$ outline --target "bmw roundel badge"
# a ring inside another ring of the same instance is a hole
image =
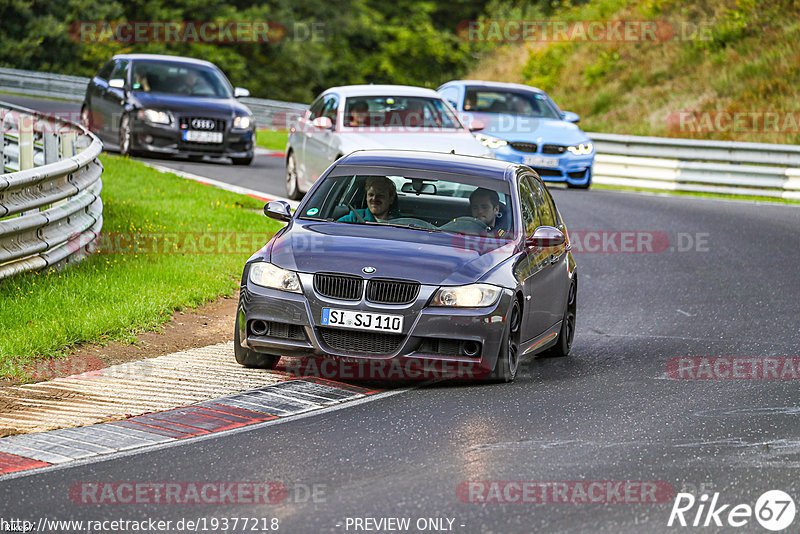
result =
[[[375,272],[376,270],[374,267],[370,266],[366,266],[362,268],[362,272],[363,272],[366,274],[371,274]]]

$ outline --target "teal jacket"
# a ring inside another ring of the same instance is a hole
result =
[[[370,210],[365,208],[366,209],[359,209],[355,210],[363,217],[364,221],[369,222],[377,222]],[[343,222],[360,222],[360,220],[352,211],[344,216],[339,218],[338,221]],[[393,210],[388,213],[388,218],[392,219],[400,217],[400,212]]]

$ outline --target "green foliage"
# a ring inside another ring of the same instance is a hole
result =
[[[335,85],[362,83],[398,83],[433,87],[464,74],[476,60],[476,54],[487,46],[483,43],[471,43],[457,36],[459,22],[481,18],[490,4],[499,11],[509,6],[551,6],[551,1],[515,2],[492,0],[397,0],[391,3],[372,0],[345,0],[338,2],[311,0],[301,3],[285,0],[98,0],[3,0],[0,5],[0,66],[87,76],[91,76],[115,53],[152,53],[181,55],[206,59],[219,65],[235,85],[248,88],[253,96],[307,102],[322,90]],[[81,39],[77,24],[82,21],[118,23],[128,21],[266,21],[285,30],[283,37],[266,43],[115,42],[108,40]]]
[[[549,92],[556,88],[560,83],[562,72],[572,52],[573,46],[568,42],[558,42],[532,51],[522,71],[523,79],[526,83]]]

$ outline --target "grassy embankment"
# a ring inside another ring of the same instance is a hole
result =
[[[260,129],[256,131],[256,142],[259,147],[277,151],[285,151],[288,136],[288,132],[285,130],[270,130]]]
[[[597,0],[583,6],[564,9],[552,18],[561,21],[630,20],[654,20],[663,39],[657,41],[595,42],[584,40],[564,42],[535,42],[501,45],[484,57],[469,76],[473,78],[525,83],[545,89],[562,107],[581,114],[581,126],[586,131],[776,143],[800,144],[800,124],[792,129],[793,119],[799,117],[800,85],[800,49],[795,45],[800,38],[800,5],[793,1],[758,2],[754,0],[701,0],[691,3],[674,0]],[[680,122],[678,112],[693,112],[696,120]],[[719,112],[738,113],[739,124],[729,121]],[[777,123],[767,123],[765,113],[780,113]],[[710,117],[719,123],[701,122]]]
[[[238,286],[244,261],[279,228],[279,224],[264,217],[260,201],[161,173],[126,158],[104,155],[101,159],[106,169],[103,175],[104,227],[99,252],[83,262],[60,272],[23,274],[0,282],[0,376],[21,378],[24,367],[37,359],[60,355],[71,346],[82,342],[135,341],[136,332],[157,329],[177,310],[198,305],[234,291]]]

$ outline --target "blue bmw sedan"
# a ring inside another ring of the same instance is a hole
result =
[[[471,129],[475,129],[474,121],[479,121],[485,127],[475,136],[485,145],[494,150],[495,158],[531,166],[545,181],[564,182],[569,188],[590,188],[595,151],[591,140],[575,123],[579,121],[579,116],[572,112],[562,111],[544,91],[527,85],[469,80],[449,81],[437,90],[459,113]]]
[[[577,284],[577,274],[565,225],[547,188],[530,167],[473,156],[411,151],[371,150],[354,152],[334,162],[315,183],[293,214],[285,201],[273,201],[264,206],[266,215],[287,223],[244,267],[234,337],[235,358],[241,365],[274,369],[282,356],[375,360],[402,364],[417,361],[457,364],[460,376],[507,382],[515,378],[521,356],[547,352],[554,356],[567,356],[574,336]]]

